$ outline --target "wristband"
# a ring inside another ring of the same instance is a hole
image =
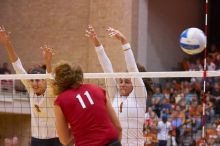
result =
[[[127,51],[127,50],[131,49],[131,47],[129,43],[125,43],[127,44],[122,45],[123,51]]]

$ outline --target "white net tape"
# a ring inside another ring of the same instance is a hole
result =
[[[175,72],[129,72],[111,73],[84,73],[84,78],[88,79],[97,78],[140,78],[138,77],[145,78],[176,78],[195,77],[203,77],[203,71],[179,71]],[[53,79],[53,75],[47,74],[8,74],[6,75],[0,75],[0,80],[9,79],[9,80],[18,79]],[[215,77],[220,76],[220,70],[216,71],[207,71],[206,73],[206,77]]]

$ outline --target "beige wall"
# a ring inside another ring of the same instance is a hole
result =
[[[0,23],[6,27],[11,33],[12,31],[11,37],[17,52],[21,59],[25,67],[41,62],[41,53],[39,47],[46,43],[55,48],[57,54],[54,58],[54,63],[55,63],[61,60],[67,60],[76,63],[80,63],[86,72],[100,72],[101,70],[95,53],[93,47],[86,37],[84,37],[84,31],[88,24],[93,24],[106,48],[106,50],[115,66],[116,70],[120,70],[125,65],[117,63],[124,60],[120,57],[122,54],[119,43],[112,39],[107,37],[105,30],[107,26],[113,26],[125,33],[128,38],[131,39],[132,0],[113,0],[109,1],[97,0],[60,0],[56,1],[52,0],[37,0],[39,1],[32,0],[28,1],[24,0],[20,0],[16,1],[12,0],[1,0],[0,11]],[[6,61],[8,60],[5,52],[1,46],[0,48],[0,53],[1,55],[0,62]]]
[[[187,56],[180,50],[178,42],[179,36],[183,29],[190,27],[197,27],[201,28],[204,21],[203,11],[204,3],[199,0],[168,0],[164,1],[158,0],[112,0],[108,1],[98,0],[60,0],[56,1],[50,0],[40,0],[36,1],[32,0],[28,1],[24,0],[1,0],[0,11],[0,24],[5,25],[8,30],[12,32],[11,36],[15,47],[25,67],[41,62],[41,56],[39,47],[45,43],[49,44],[57,50],[57,54],[54,58],[54,64],[60,60],[68,60],[75,63],[80,63],[86,72],[102,72],[92,45],[84,35],[84,31],[88,24],[92,24],[96,29],[102,42],[106,48],[106,51],[112,61],[115,71],[119,71],[124,70],[124,61],[119,43],[112,39],[106,36],[105,29],[108,26],[113,26],[122,31],[128,38],[131,42],[136,59],[147,67],[148,71],[166,71],[177,65],[176,62],[180,61],[182,57]],[[0,45],[0,62],[7,61],[7,57],[5,52]]]
[[[172,69],[172,67],[176,67],[183,57],[192,57],[186,54],[179,48],[179,36],[184,29],[191,27],[197,27],[203,29],[203,25],[205,17],[204,14],[204,1],[198,0],[140,0],[139,10],[139,14],[138,41],[138,55],[137,57],[138,61],[143,62],[148,71],[168,71]]]

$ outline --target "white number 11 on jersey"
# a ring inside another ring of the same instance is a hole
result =
[[[76,98],[78,99],[82,107],[82,108],[86,108],[86,106],[80,94],[77,94]],[[87,98],[92,106],[94,103],[88,91],[85,91],[84,94]]]

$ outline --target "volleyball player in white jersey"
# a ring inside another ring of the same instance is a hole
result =
[[[31,113],[31,129],[32,133],[31,146],[61,146],[61,142],[60,144],[56,131],[55,122],[55,117],[53,109],[54,97],[51,83],[49,81],[41,79],[36,79],[38,80],[22,80],[22,82],[25,86],[29,94],[30,99]],[[17,74],[27,74],[27,73],[23,67],[21,62],[15,51],[8,34],[5,30],[4,27],[0,27],[0,43],[2,43],[6,49],[10,60],[13,66],[13,67]],[[43,49],[43,56],[46,66],[48,74],[52,71],[51,67],[52,51],[50,47],[49,49],[46,45]],[[29,72],[32,74],[45,74],[46,72],[43,68],[37,67],[38,68],[34,68]]]
[[[111,78],[106,80],[106,84],[108,92],[110,98],[112,98],[112,103],[115,110],[118,116],[122,126],[122,142],[121,140],[123,146],[144,146],[143,128],[145,109],[146,111],[146,102],[147,92],[142,78],[137,78],[133,79],[127,78],[120,79],[118,85],[115,79]],[[138,70],[133,53],[131,49],[130,45],[123,34],[117,30],[109,27],[107,31],[109,35],[117,39],[121,42],[124,54],[128,72],[138,72]],[[112,64],[106,54],[102,45],[98,39],[96,34],[92,26],[89,26],[86,32],[86,36],[90,38],[90,40],[94,43],[98,57],[100,63],[105,73],[106,72],[113,72]]]

